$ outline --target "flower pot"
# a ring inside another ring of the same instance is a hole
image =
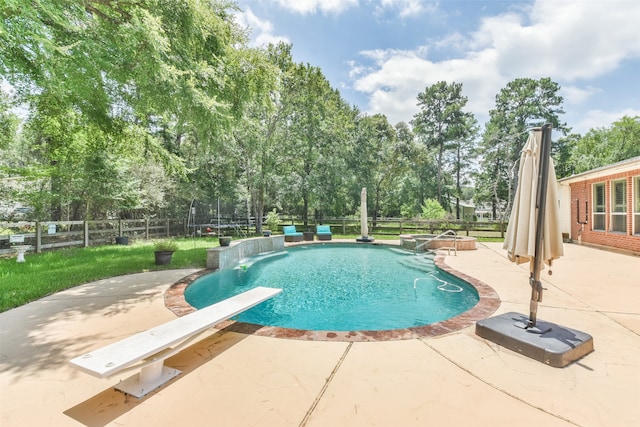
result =
[[[220,246],[229,246],[231,242],[231,237],[229,236],[223,236],[219,237],[219,242]]]
[[[170,263],[171,261],[173,252],[171,251],[156,251],[155,253],[154,251],[156,265],[165,265]]]

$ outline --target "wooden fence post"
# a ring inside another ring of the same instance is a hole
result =
[[[88,247],[89,245],[89,224],[87,220],[83,221],[83,235],[84,247]]]
[[[149,239],[150,231],[150,222],[148,217],[146,218],[145,219],[145,240],[147,240]]]
[[[42,249],[42,234],[40,225],[41,225],[39,221],[37,221],[35,227],[36,225],[36,253],[41,253]]]

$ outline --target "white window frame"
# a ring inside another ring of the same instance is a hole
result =
[[[610,181],[610,227],[610,232],[617,233],[627,233],[627,180],[624,178]],[[622,196],[622,204],[618,205],[616,203],[616,185],[621,185],[623,193]],[[619,219],[620,217],[624,217],[624,230],[613,230],[616,223],[615,219]]]
[[[592,231],[606,231],[606,187],[605,182],[600,182],[592,184]],[[596,191],[596,187],[601,187],[603,192],[603,199],[602,197],[603,204],[601,207],[601,212],[599,209],[600,207],[597,203]],[[603,224],[602,228],[595,228],[599,221],[596,221],[596,218],[602,218],[602,222]]]
[[[633,218],[632,220],[633,234],[640,235],[640,175],[632,177],[632,190]]]

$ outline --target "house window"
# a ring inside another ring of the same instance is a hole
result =
[[[604,183],[593,184],[593,230],[605,231],[605,187]]]
[[[634,234],[640,234],[640,176],[633,177],[633,195],[634,217]]]
[[[611,181],[611,231],[616,232],[626,232],[627,209],[626,192],[626,180]]]

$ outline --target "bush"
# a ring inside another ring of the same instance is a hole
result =
[[[273,232],[277,231],[278,230],[278,226],[280,222],[279,214],[277,212],[275,207],[272,211],[268,212],[266,218],[265,222],[268,228]]]
[[[154,242],[154,250],[157,252],[174,252],[178,250],[178,246],[176,242],[170,239],[165,239],[167,240],[159,240]]]
[[[437,200],[433,199],[427,199],[422,207],[422,218],[429,220],[436,220],[445,218],[446,212]]]
[[[409,204],[403,204],[401,207],[401,217],[404,219],[409,219],[414,218],[415,213],[416,213],[413,205]]]

